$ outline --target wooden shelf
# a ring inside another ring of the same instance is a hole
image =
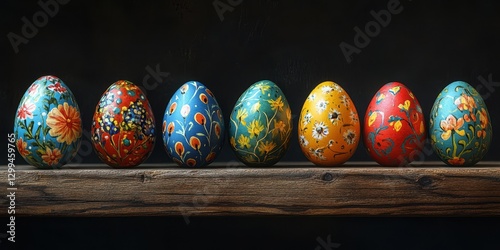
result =
[[[16,166],[16,216],[177,216],[248,215],[321,215],[344,216],[500,216],[500,162],[484,162],[468,168],[452,168],[436,162],[401,168],[387,168],[368,162],[352,162],[340,167],[325,168],[317,167],[309,163],[288,163],[284,162],[270,168],[250,168],[234,163],[217,163],[207,169],[182,169],[170,164],[156,165],[145,165],[131,169],[115,169],[102,165],[67,166],[60,170],[39,170],[29,166]],[[6,165],[0,167],[0,180],[6,193],[7,179]],[[3,198],[1,203],[0,216],[7,216],[8,199]]]

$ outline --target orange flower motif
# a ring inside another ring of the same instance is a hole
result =
[[[448,163],[455,166],[460,166],[464,164],[465,163],[465,159],[460,157],[453,157],[453,158],[448,160]]]
[[[206,162],[208,163],[212,162],[215,158],[216,157],[216,153],[212,152],[210,152],[205,159]]]
[[[187,159],[186,164],[190,167],[194,167],[196,164],[196,160],[192,158],[188,158],[190,159]]]
[[[465,110],[472,110],[472,108],[476,108],[477,106],[473,97],[470,96],[465,94],[462,94],[461,96],[456,99],[454,103],[458,108],[458,109],[462,111]]]
[[[177,154],[181,157],[183,156],[184,152],[184,145],[180,142],[176,142],[175,145],[175,150]]]
[[[460,129],[464,124],[464,119],[462,118],[456,119],[453,115],[449,115],[446,119],[447,120],[441,120],[440,125],[441,129],[444,131],[441,135],[442,140],[447,140],[450,138],[452,131],[454,131],[461,136],[465,136],[465,131]]]
[[[197,112],[194,117],[195,121],[200,125],[203,125],[203,127],[206,123],[206,119],[204,115],[202,113],[198,112]]]
[[[169,109],[170,115],[173,114],[174,111],[176,110],[177,104],[175,101],[174,103],[172,103]]]
[[[467,122],[471,122],[471,121],[475,122],[476,120],[476,116],[472,113],[471,112],[469,116],[469,114],[464,114],[464,120]]]
[[[481,126],[484,130],[486,128],[489,122],[487,113],[485,109],[483,108],[482,108],[479,113],[479,117]]]
[[[16,144],[19,154],[23,156],[23,157],[29,155],[31,152],[27,150],[27,142],[24,142],[22,138],[19,138],[16,143]]]
[[[175,128],[175,126],[174,122],[170,122],[168,125],[167,130],[169,136],[172,134]]]
[[[56,148],[54,149],[53,150],[48,147],[47,146],[44,152],[43,152],[41,157],[43,161],[44,162],[51,166],[54,165],[58,164],[60,159],[61,159],[62,155],[60,150]]]
[[[196,137],[192,136],[189,141],[190,146],[194,149],[197,150],[199,150],[201,146],[201,141]]]
[[[485,109],[483,107],[478,113],[480,124],[481,129],[477,131],[477,136],[481,138],[482,137],[483,139],[486,138],[486,128],[488,124],[488,116]]]
[[[199,99],[205,104],[209,103],[208,102],[208,99],[206,95],[203,93],[202,92],[199,96]]]
[[[63,105],[59,104],[57,108],[53,108],[48,114],[46,122],[50,128],[49,133],[52,136],[57,137],[57,141],[61,143],[71,144],[79,138],[81,137],[81,123],[80,112],[76,108],[71,106],[66,102]]]

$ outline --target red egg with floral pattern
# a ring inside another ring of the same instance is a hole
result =
[[[372,158],[381,165],[388,166],[404,166],[416,159],[420,158],[422,149],[426,138],[426,130],[424,118],[420,104],[412,92],[404,85],[398,82],[391,82],[383,86],[375,95],[368,106],[365,116],[363,134],[365,147]]]
[[[131,82],[125,80],[121,80],[114,83],[105,91],[96,107],[93,119],[91,132],[93,147],[101,160],[112,167],[117,168],[124,168],[137,166],[146,160],[153,150],[155,143],[155,121],[153,112],[148,100],[139,87]]]

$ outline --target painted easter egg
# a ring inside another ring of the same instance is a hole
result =
[[[206,166],[215,160],[223,145],[225,129],[224,121],[222,112],[212,92],[206,86],[199,82],[191,81],[184,84],[174,93],[169,102],[164,113],[162,129],[164,145],[168,155],[172,159],[180,166],[187,167],[201,167]]]
[[[235,104],[230,117],[229,132],[229,138],[231,147],[238,159],[249,166],[271,166],[278,162],[286,152],[289,144],[291,132],[293,127],[290,107],[285,96],[279,87],[274,83],[268,80],[263,80],[253,84],[245,91],[244,91]]]
[[[39,168],[59,168],[72,160],[78,151],[81,142],[82,128],[80,110],[72,93],[62,80],[54,76],[49,75],[38,78],[28,89],[23,96],[19,104],[16,114],[14,124],[14,132],[16,140],[16,144],[19,154],[30,164]]]
[[[455,81],[447,86],[440,92],[431,109],[429,126],[430,132],[431,143],[435,151],[442,161],[451,166],[472,166],[483,158],[489,149],[492,138],[492,127],[488,110],[480,94],[471,86],[467,83],[462,81]]]
[[[340,85],[330,81],[325,81],[316,86],[310,93],[303,105],[299,119],[298,126],[299,143],[302,151],[309,161],[322,166],[333,166],[342,164],[348,160],[354,153],[360,140],[360,125],[357,111],[350,97]]]
[[[417,99],[411,91],[404,85],[398,82],[392,82],[383,86],[375,95],[369,104],[365,115],[363,135],[365,147],[372,158],[381,165],[388,166],[404,166],[420,156],[426,137],[426,131],[424,118],[421,107]]]
[[[91,129],[92,143],[95,151],[101,160],[112,167],[119,168],[133,167],[138,165],[147,159],[151,153],[155,143],[155,121],[152,109],[146,97],[140,89],[133,83],[125,80],[121,80],[112,84],[103,94],[95,109]]]

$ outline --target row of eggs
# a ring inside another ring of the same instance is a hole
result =
[[[383,166],[404,166],[420,154],[429,131],[431,143],[438,156],[446,163],[453,166],[469,166],[478,162],[487,153],[492,137],[492,128],[486,105],[478,92],[467,83],[459,81],[451,83],[440,92],[431,110],[428,130],[419,101],[406,86],[395,81],[385,85],[375,94],[366,111],[362,136],[360,120],[355,106],[350,97],[342,87],[331,81],[321,83],[313,89],[303,104],[298,123],[298,136],[300,147],[307,159],[320,166],[332,166],[344,164],[354,153],[362,137],[367,151],[374,160]],[[58,168],[71,161],[80,147],[82,128],[79,108],[72,93],[62,80],[54,76],[43,76],[36,80],[28,89],[21,99],[14,122],[14,130],[18,152],[30,164],[40,168]],[[101,160],[112,167],[119,168],[138,166],[148,158],[155,144],[155,120],[150,104],[140,88],[128,81],[121,80],[114,83],[105,91],[95,109],[91,131],[93,147]],[[279,87],[271,81],[264,80],[255,83],[241,94],[231,113],[228,131],[230,146],[239,160],[249,166],[271,166],[280,160],[288,148],[292,130],[292,114],[288,101]],[[200,82],[191,81],[182,85],[172,96],[166,107],[162,124],[163,143],[168,156],[180,166],[193,167],[203,167],[214,161],[222,147],[226,133],[222,112],[213,93]]]

